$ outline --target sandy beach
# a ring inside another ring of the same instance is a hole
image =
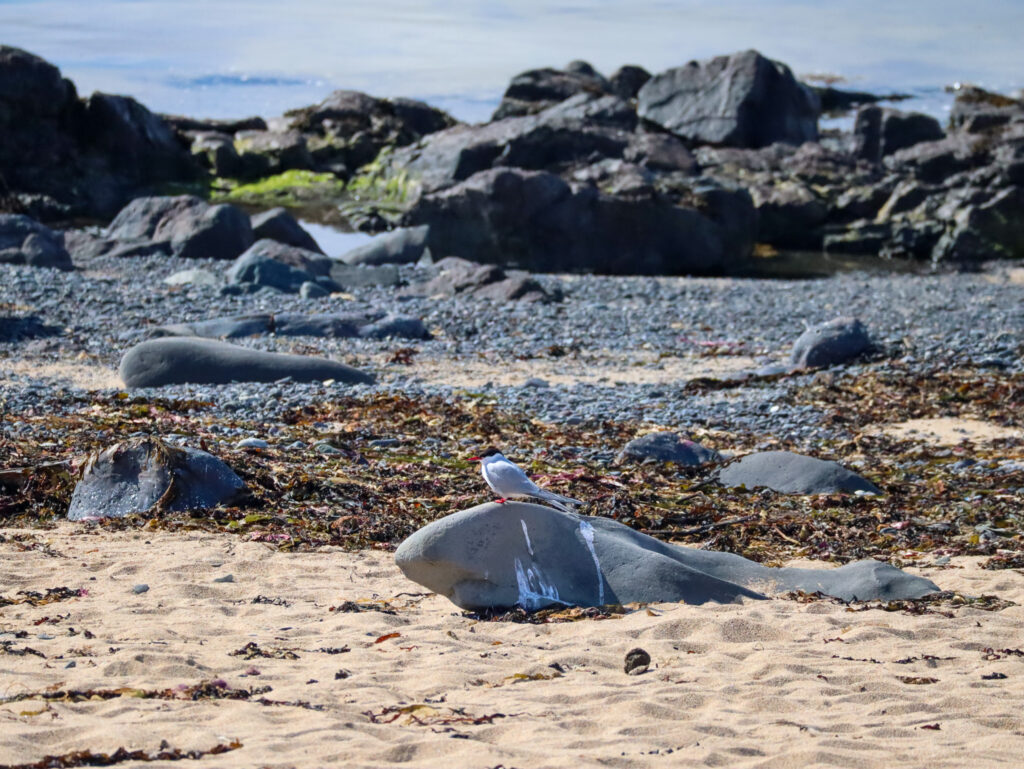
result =
[[[652,604],[613,618],[542,624],[482,621],[465,616],[451,603],[405,580],[386,551],[286,553],[265,544],[205,533],[111,532],[65,522],[48,531],[7,529],[0,540],[0,681],[0,763],[19,766],[73,751],[198,750],[241,744],[230,752],[202,757],[203,766],[632,767],[689,765],[744,767],[1018,766],[1024,740],[1020,604],[990,612],[948,601],[921,616],[875,609],[856,611],[837,603],[778,600],[731,605]],[[980,558],[963,557],[941,566],[913,570],[964,596],[995,595],[1024,604],[1024,580],[1018,571],[982,571]],[[646,674],[626,676],[622,660],[634,646],[647,650],[653,661]],[[40,605],[16,602],[60,586],[81,594]]]

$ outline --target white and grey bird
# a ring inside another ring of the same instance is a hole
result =
[[[556,508],[565,512],[572,512],[571,506],[584,504],[581,501],[560,495],[540,488],[526,475],[524,471],[507,459],[498,449],[491,447],[476,457],[472,457],[470,461],[480,461],[482,476],[491,489],[499,496],[498,503],[503,503],[510,497],[529,497],[544,501]]]

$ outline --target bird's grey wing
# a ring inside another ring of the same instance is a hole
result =
[[[487,474],[485,478],[494,490],[503,495],[514,495],[518,494],[531,495],[537,492],[539,488],[526,475],[521,469],[511,462],[504,461],[490,462],[486,469]]]

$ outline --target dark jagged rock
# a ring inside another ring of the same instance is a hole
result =
[[[974,86],[966,85],[957,90],[950,114],[949,123],[950,129],[970,133],[985,133],[1005,126],[1012,122],[1024,122],[1024,101],[999,94]]]
[[[932,253],[933,261],[957,261],[961,262],[978,261],[994,258],[1024,259],[1024,187],[1010,186],[985,196],[984,202],[969,204],[955,211],[952,218],[953,225],[937,242]]]
[[[910,147],[900,150],[885,158],[886,167],[895,171],[905,173],[909,172],[922,182],[933,184],[940,184],[950,177],[967,170],[987,165],[991,159],[989,143],[985,142],[985,137],[964,133],[953,133],[940,140],[929,142],[921,142]]]
[[[325,288],[332,289],[338,288],[329,278],[333,260],[320,253],[262,238],[236,258],[226,271],[228,284],[250,284],[269,287],[288,293],[297,293],[304,282],[325,282]]]
[[[174,384],[226,384],[232,382],[271,382],[288,377],[299,382],[332,380],[352,384],[373,382],[373,377],[356,369],[331,360],[298,355],[265,352],[241,347],[224,342],[197,338],[171,337],[142,342],[126,352],[120,363],[119,374],[127,387],[158,387]]]
[[[306,137],[297,130],[279,131],[265,130],[267,131],[242,131],[234,136],[234,145],[247,176],[255,177],[278,174],[290,170],[309,170],[315,168],[315,162],[307,144]]]
[[[532,504],[509,502],[504,504],[488,503],[447,516],[420,529],[399,546],[394,559],[406,577],[468,610],[499,609],[518,605],[529,611],[558,605],[587,606],[664,601],[697,604],[767,598],[767,594],[798,590],[824,593],[844,600],[897,599],[918,598],[938,591],[936,584],[872,559],[832,569],[769,568],[731,553],[684,548],[664,543],[607,518],[582,516]]]
[[[655,75],[640,89],[637,99],[639,116],[691,142],[742,147],[762,147],[778,142],[797,144],[818,139],[817,120],[820,109],[817,97],[809,87],[797,81],[785,64],[770,60],[753,50],[689,64]]]
[[[517,271],[508,273],[498,266],[481,264],[456,257],[445,257],[430,268],[434,275],[430,280],[405,290],[405,295],[464,297],[471,297],[497,302],[518,301],[556,301],[561,299],[560,293],[549,292],[525,272]]]
[[[346,263],[356,265],[408,264],[417,262],[423,257],[427,247],[428,225],[409,228],[399,228],[374,237],[372,241],[347,252],[340,258]]]
[[[374,338],[397,337],[415,339],[428,339],[430,335],[422,321],[416,318],[379,313],[371,315],[356,315],[283,313],[269,314],[240,315],[196,322],[165,325],[150,330],[147,335],[151,338],[177,337],[234,338],[272,334],[280,336],[307,336],[323,338]]]
[[[790,359],[791,365],[802,368],[831,366],[848,362],[872,348],[872,341],[860,320],[855,318],[841,317],[808,329],[798,338],[794,344]]]
[[[756,218],[748,193],[709,186],[690,187],[688,199],[677,204],[657,194],[627,198],[609,196],[589,187],[575,190],[555,174],[496,168],[480,173],[453,187],[422,197],[405,217],[404,225],[430,225],[428,245],[432,253],[456,255],[474,261],[508,264],[532,271],[593,271],[610,274],[671,274],[724,272],[740,264],[751,254]]]
[[[14,214],[0,214],[0,263],[21,264],[39,267],[47,267],[67,271],[74,269],[71,258],[64,245],[63,236],[27,216]]]
[[[173,255],[186,258],[203,258],[234,259],[254,242],[249,217],[237,207],[225,204],[211,205],[193,196],[137,198],[118,213],[107,230],[107,239],[122,245],[166,244]]]
[[[939,141],[945,136],[938,121],[931,116],[919,113],[907,113],[892,109],[871,105],[858,110],[854,125],[855,151],[858,157],[875,162],[880,162],[883,158],[896,152],[923,142]]]
[[[605,94],[611,91],[611,85],[586,62],[573,62],[564,70],[544,68],[525,71],[514,77],[505,92],[491,120],[497,120],[534,114],[580,93],[595,94]]]
[[[428,193],[449,187],[479,172],[499,166],[535,170],[560,171],[574,166],[592,164],[596,158],[621,158],[633,139],[632,129],[636,119],[631,107],[617,97],[580,95],[533,115],[504,119],[481,126],[457,126],[432,135],[416,145],[395,152],[389,160],[393,173],[405,172],[418,189]]]
[[[286,113],[290,127],[302,133],[317,169],[330,171],[346,177],[362,166],[374,160],[382,149],[405,146],[427,135],[452,126],[457,122],[443,111],[411,99],[378,99],[360,92],[339,90],[333,93],[317,105]]]
[[[204,451],[167,445],[158,439],[146,437],[116,444],[90,457],[83,470],[82,480],[75,487],[67,516],[69,520],[76,521],[95,518],[122,517],[135,514],[146,515],[162,511],[170,512],[207,509],[236,501],[246,493],[246,484],[223,461]]]
[[[785,451],[767,451],[748,455],[720,470],[718,478],[720,483],[729,487],[744,487],[751,490],[762,486],[777,492],[791,494],[829,494],[862,492],[881,495],[881,490],[869,481],[836,463]]]
[[[674,432],[658,432],[642,436],[627,443],[618,456],[617,462],[652,460],[660,462],[669,462],[688,467],[698,467],[705,464],[721,461],[721,457],[716,451],[706,448],[695,442],[685,438]]]
[[[17,48],[0,45],[0,136],[0,174],[7,190],[1,190],[45,218],[63,218],[79,215],[108,218],[133,197],[169,181],[190,181],[200,172],[190,155],[163,121],[129,97],[96,94],[80,101],[72,83],[62,78],[57,68],[38,57]]]
[[[254,236],[257,240],[268,239],[287,245],[293,246],[318,253],[324,253],[316,241],[299,223],[291,213],[284,208],[278,207],[251,216],[251,224]]]
[[[696,175],[700,170],[696,159],[681,140],[672,135],[660,133],[637,133],[632,136],[629,144],[623,155],[624,160],[653,171],[679,172],[688,175]]]
[[[612,92],[623,99],[635,99],[640,89],[651,77],[651,73],[642,67],[635,65],[624,65],[614,72],[609,78],[609,85]]]

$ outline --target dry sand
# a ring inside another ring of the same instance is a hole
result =
[[[940,446],[954,446],[966,441],[982,443],[998,440],[1024,438],[1024,429],[1007,427],[976,419],[957,417],[939,417],[908,420],[904,422],[873,428],[868,428],[868,432],[875,431],[884,433],[900,439],[913,439]]]
[[[1024,755],[1024,657],[1008,653],[987,660],[984,650],[1024,647],[1024,605],[993,612],[961,607],[955,617],[847,610],[841,605],[780,600],[732,605],[652,605],[617,619],[543,625],[477,622],[403,578],[388,553],[327,551],[291,554],[233,536],[155,531],[116,533],[65,523],[51,532],[33,532],[51,552],[14,543],[17,531],[5,530],[0,545],[0,597],[61,586],[87,589],[88,595],[38,607],[11,605],[0,609],[0,639],[15,651],[29,645],[47,656],[0,654],[0,695],[56,689],[170,688],[220,678],[233,688],[270,686],[269,700],[307,702],[322,709],[231,700],[114,699],[47,703],[38,698],[0,704],[0,763],[16,764],[74,750],[154,749],[164,740],[172,747],[203,750],[237,738],[244,747],[191,764],[214,767],[575,767],[579,766],[878,767],[1017,767]],[[1017,571],[981,571],[978,559],[954,558],[950,566],[922,570],[945,589],[1000,596],[1024,604],[1024,577]],[[625,653],[637,645],[649,651],[654,666],[641,676],[626,676],[621,669]],[[231,656],[252,641],[266,652],[290,649],[296,659]],[[397,613],[330,611],[347,600],[382,609],[384,599]],[[145,594],[132,593],[138,582],[151,586]],[[230,573],[234,582],[213,581]]]

